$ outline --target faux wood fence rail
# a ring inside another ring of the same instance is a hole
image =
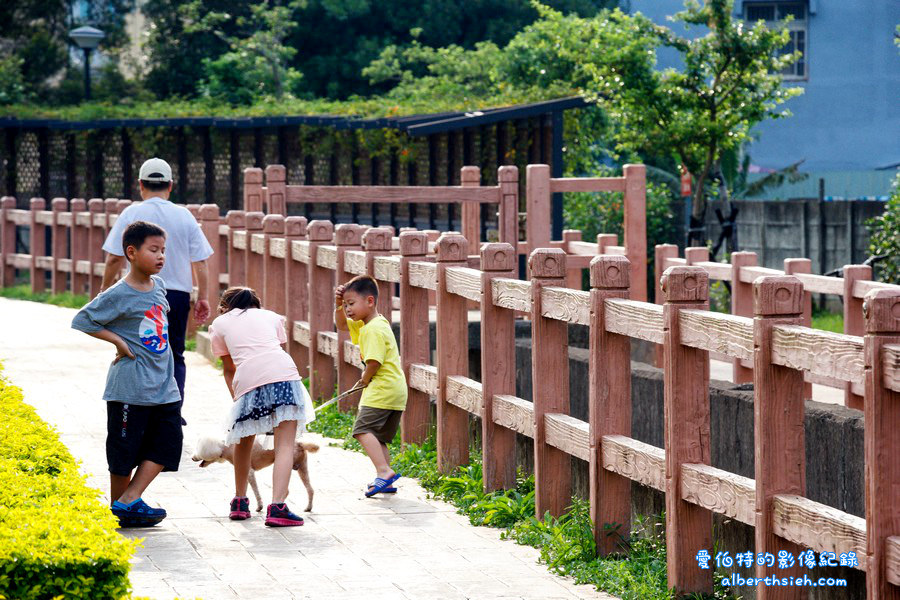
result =
[[[844,278],[830,277],[811,273],[811,260],[806,258],[790,258],[785,260],[783,271],[757,266],[757,254],[752,252],[734,252],[729,263],[711,262],[708,248],[686,248],[684,257],[679,259],[677,245],[656,245],[655,256],[656,282],[660,281],[661,273],[671,266],[692,265],[705,269],[710,279],[731,282],[731,314],[743,317],[753,317],[753,283],[762,276],[793,275],[801,282],[803,290],[801,324],[808,327],[811,323],[813,293],[839,295],[843,300],[844,333],[852,337],[855,345],[861,349],[865,326],[863,311],[864,298],[868,292],[878,289],[900,291],[900,286],[872,281],[872,267],[865,265],[848,265],[843,268]],[[805,372],[804,398],[811,398],[811,384],[815,383],[845,390],[845,406],[862,410],[864,391],[863,364],[854,353],[844,354],[845,345],[834,342],[842,337],[820,337],[816,340],[837,357],[835,370],[811,368],[810,357],[803,355],[806,340],[801,340],[803,333],[782,331],[778,334],[792,363],[807,366]],[[731,357],[714,350],[713,357],[733,362],[733,378],[735,383],[753,382],[752,359],[747,356]],[[657,351],[657,366],[662,366],[662,350]],[[662,296],[657,289],[657,302],[662,303]]]

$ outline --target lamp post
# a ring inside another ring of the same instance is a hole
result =
[[[88,26],[82,26],[69,32],[69,37],[84,51],[84,72],[85,100],[91,100],[90,79],[90,52],[97,47],[101,39],[105,38],[105,33],[98,29]]]

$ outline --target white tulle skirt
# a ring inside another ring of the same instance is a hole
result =
[[[225,443],[229,445],[236,443],[245,437],[263,434],[273,430],[280,423],[286,421],[298,421],[297,433],[298,437],[306,429],[305,425],[315,419],[315,414],[311,399],[306,389],[300,381],[285,381],[266,384],[244,394],[234,401],[226,424],[227,430]]]

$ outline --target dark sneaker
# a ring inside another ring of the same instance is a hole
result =
[[[127,504],[117,501],[112,504],[111,509],[113,514],[119,518],[120,526],[124,528],[131,527],[149,527],[157,524],[166,518],[167,514],[165,510],[160,508],[152,508],[139,498],[131,503]]]
[[[265,522],[265,526],[276,527],[282,527],[301,526],[305,523],[301,517],[291,512],[286,503],[280,504],[269,504],[267,511],[267,516]]]
[[[229,518],[232,520],[245,520],[250,518],[251,514],[249,510],[249,499],[246,497],[236,497],[231,501]]]

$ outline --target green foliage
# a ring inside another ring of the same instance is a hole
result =
[[[889,283],[900,284],[900,175],[895,180],[891,194],[885,206],[885,210],[881,216],[869,220],[866,224],[870,235],[869,250],[870,254],[885,257],[877,263],[877,272],[880,280]]]
[[[84,295],[76,295],[69,292],[65,292],[60,294],[55,294],[48,292],[32,293],[29,284],[22,284],[16,286],[0,288],[0,297],[46,303],[69,308],[80,308],[86,304],[90,299]]]
[[[137,544],[116,534],[117,521],[99,498],[99,492],[88,487],[73,458],[60,440],[56,432],[39,418],[33,408],[24,403],[20,390],[0,376],[0,411],[5,416],[0,422],[0,525],[0,597],[26,599],[62,597],[92,599],[121,597],[128,593],[129,560]]]
[[[26,90],[24,78],[22,72],[22,68],[24,61],[21,57],[13,55],[11,56],[0,56],[0,105],[5,105],[23,102],[26,98]]]
[[[834,313],[822,310],[813,310],[811,327],[813,328],[838,333],[844,333],[844,321],[842,313]]]

